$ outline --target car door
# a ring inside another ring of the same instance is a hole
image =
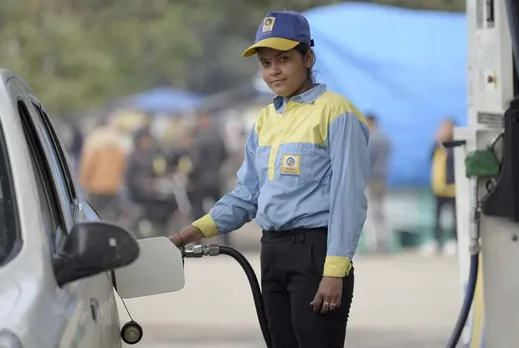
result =
[[[38,174],[36,179],[42,195],[42,205],[46,203],[50,208],[50,215],[53,220],[50,225],[50,250],[56,255],[59,251],[62,243],[67,233],[78,218],[78,207],[74,200],[74,192],[70,186],[69,179],[64,175],[62,166],[51,137],[38,109],[34,102],[30,98],[24,102],[26,114],[22,116],[26,119],[24,123],[29,141],[35,168]],[[63,327],[59,328],[63,333],[59,347],[63,348],[101,346],[101,325],[97,318],[98,314],[97,295],[99,279],[92,277],[92,279],[84,279],[55,289],[55,303],[63,303],[72,299],[73,307],[69,309],[69,319],[62,323]]]
[[[119,331],[119,325],[118,320],[113,321],[114,313],[117,310],[113,290],[112,282],[109,274],[104,273],[79,281],[85,283],[88,290],[84,293],[84,302],[90,304],[95,321],[99,329],[100,343],[99,347],[113,347],[113,333]],[[63,146],[58,137],[48,115],[41,104],[32,96],[33,106],[36,110],[41,121],[42,128],[49,137],[50,145],[50,150],[58,163],[58,173],[61,177],[64,188],[67,192],[70,200],[68,203],[72,208],[72,219],[73,223],[79,222],[93,219],[84,213],[83,206],[87,202],[81,202],[79,195],[79,187],[72,172],[71,167]],[[116,339],[120,341],[119,334]],[[116,330],[112,327],[116,325]]]
[[[25,297],[23,306],[17,308],[19,330],[23,335],[24,346],[35,347],[38,341],[45,346],[69,348],[100,346],[100,327],[92,318],[91,306],[83,300],[84,294],[89,292],[86,282],[77,282],[60,288],[57,284],[51,260],[59,253],[66,235],[73,225],[73,209],[70,204],[72,201],[64,179],[59,172],[58,163],[51,149],[48,135],[42,128],[36,111],[27,93],[27,87],[23,82],[15,77],[9,77],[7,82],[8,102],[12,103],[13,109],[6,107],[1,111],[11,114],[8,122],[14,123],[13,133],[17,134],[18,142],[11,141],[19,153],[13,163],[20,177],[24,177],[22,185],[17,188],[21,194],[19,201],[23,233],[27,237],[26,268],[21,269],[25,282],[32,280],[31,286],[20,286],[21,297]],[[25,165],[25,174],[20,175],[20,171]],[[29,191],[22,187],[30,187]]]

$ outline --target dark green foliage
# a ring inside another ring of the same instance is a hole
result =
[[[257,24],[269,9],[280,9],[279,3],[288,8],[302,11],[309,8],[335,2],[331,0],[287,0],[283,1],[263,0],[106,0],[1,0],[0,5],[0,66],[14,71],[26,79],[47,108],[54,113],[72,112],[97,107],[116,97],[132,93],[158,85],[168,85],[208,93],[235,86],[252,77],[257,63],[252,59],[241,59],[241,52],[252,41]],[[464,11],[464,1],[452,0],[380,0],[375,2],[398,6],[453,11]]]

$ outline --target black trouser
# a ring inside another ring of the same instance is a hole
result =
[[[455,198],[451,197],[446,197],[436,196],[436,203],[435,226],[435,238],[439,246],[442,246],[445,239],[445,232],[442,226],[440,219],[442,212],[446,207],[450,205],[453,216],[454,229],[453,238],[457,241],[456,224],[456,205]]]
[[[274,348],[344,348],[346,327],[353,295],[354,277],[352,268],[348,276],[343,279],[342,307],[323,315],[315,312],[310,304],[316,294],[322,277],[327,248],[327,233],[325,228],[321,229],[304,229],[276,232],[263,231],[261,252],[262,290],[266,313]]]

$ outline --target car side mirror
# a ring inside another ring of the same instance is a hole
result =
[[[64,242],[63,248],[57,257],[53,258],[53,263],[56,279],[59,287],[79,279],[85,278],[116,269],[130,264],[138,258],[140,249],[136,239],[122,227],[104,222],[86,222],[77,224],[74,226]]]

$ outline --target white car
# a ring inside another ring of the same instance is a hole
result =
[[[103,348],[122,347],[121,330],[115,298],[114,285],[124,299],[179,290],[183,287],[183,270],[181,252],[164,237],[138,241],[122,228],[102,222],[86,201],[70,168],[68,159],[45,110],[24,81],[6,70],[0,70],[0,348]]]

